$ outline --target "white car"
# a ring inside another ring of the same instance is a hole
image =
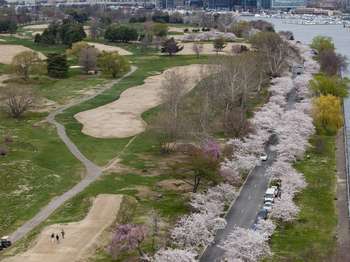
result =
[[[264,202],[274,202],[275,194],[275,189],[273,188],[268,188],[265,193],[264,198]]]
[[[274,194],[276,198],[278,194],[278,192],[279,190],[277,186],[272,186],[269,188],[274,189]]]
[[[260,156],[260,160],[265,161],[269,158],[268,157],[267,154],[263,154]]]

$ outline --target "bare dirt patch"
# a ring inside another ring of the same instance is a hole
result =
[[[86,43],[88,44],[95,47],[97,49],[102,52],[102,51],[111,52],[116,52],[116,51],[121,55],[132,55],[132,53],[122,48],[116,46],[112,46],[98,43],[88,42]]]
[[[83,126],[82,133],[99,138],[124,138],[134,136],[144,131],[147,124],[141,117],[142,113],[161,104],[162,100],[160,95],[162,86],[162,82],[168,72],[176,72],[184,76],[187,80],[187,91],[189,91],[197,85],[207,70],[207,66],[201,65],[190,65],[188,66],[174,67],[163,72],[162,74],[148,77],[143,85],[132,87],[123,92],[118,100],[103,106],[76,114],[75,117]]]
[[[33,51],[32,49],[19,45],[0,45],[0,51],[1,49],[0,56],[0,63],[6,64],[10,64],[14,56],[21,52],[26,51]],[[38,52],[39,56],[41,59],[45,59],[46,58],[42,53]]]
[[[157,183],[157,185],[167,190],[170,190],[180,192],[189,192],[192,190],[192,186],[189,184],[181,180],[175,179],[168,179]]]
[[[104,194],[99,196],[95,199],[91,209],[85,219],[79,222],[70,223],[63,225],[58,224],[49,226],[44,229],[39,236],[35,245],[30,249],[24,253],[16,256],[5,259],[4,262],[36,262],[43,261],[58,262],[77,261],[87,253],[91,247],[96,246],[96,242],[99,237],[115,220],[119,210],[122,198],[120,195],[110,195]],[[63,229],[65,232],[65,238],[58,243],[52,243],[49,236],[53,233],[59,233]]]

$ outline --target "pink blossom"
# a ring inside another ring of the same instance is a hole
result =
[[[195,257],[198,255],[194,252],[189,250],[173,249],[162,249],[157,252],[154,258],[154,262],[194,262],[196,261]]]

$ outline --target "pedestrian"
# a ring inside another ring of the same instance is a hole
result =
[[[55,239],[55,236],[53,232],[51,235],[51,243],[54,243]]]
[[[56,234],[56,239],[58,245],[59,241],[60,238],[58,234]]]
[[[65,237],[65,232],[62,228],[61,231],[61,235],[63,240]]]

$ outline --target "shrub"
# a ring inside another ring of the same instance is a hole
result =
[[[335,49],[334,44],[332,38],[324,36],[317,36],[315,37],[314,37],[310,46],[314,49],[318,51],[319,54],[324,51],[327,50],[333,50]]]

